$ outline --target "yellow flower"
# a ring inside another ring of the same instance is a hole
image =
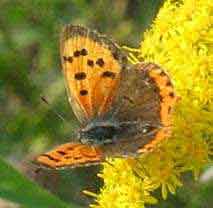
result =
[[[131,53],[130,60],[134,63],[140,60],[144,60],[154,62],[160,65],[167,70],[173,80],[177,93],[181,98],[175,111],[174,122],[173,135],[158,145],[154,151],[143,154],[137,159],[110,159],[108,163],[103,163],[103,172],[99,175],[104,181],[104,185],[101,190],[99,195],[96,196],[96,204],[91,205],[91,207],[98,208],[126,208],[124,207],[139,208],[143,207],[147,204],[157,203],[153,193],[154,190],[161,189],[163,199],[166,199],[168,193],[174,194],[177,187],[182,186],[181,175],[188,171],[192,171],[197,179],[201,170],[209,161],[209,155],[213,155],[213,120],[212,116],[213,106],[213,0],[167,0],[161,9],[150,30],[145,32],[144,39],[141,43],[139,49],[133,49],[129,50]]]
[[[101,192],[97,197],[98,205],[91,205],[91,207],[102,207],[107,208],[112,206],[116,208],[123,207],[130,207],[135,208],[144,207],[145,203],[153,204],[157,203],[157,199],[155,199],[150,193],[157,187],[152,184],[149,180],[138,177],[132,168],[131,163],[129,160],[116,159],[112,160],[109,159],[106,163],[103,164],[104,168],[102,173],[98,176],[104,179],[105,184],[103,188],[102,187]],[[130,200],[125,200],[128,198]]]

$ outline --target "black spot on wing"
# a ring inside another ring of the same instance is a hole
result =
[[[88,55],[88,51],[84,48],[83,48],[80,53],[83,57],[84,56]]]
[[[79,57],[81,54],[82,53],[78,50],[77,50],[73,53],[74,57]]]
[[[160,102],[163,102],[163,96],[159,95],[159,98]]]
[[[67,56],[63,56],[63,59],[66,63],[66,61],[70,63],[72,63],[73,62],[73,58],[71,56],[65,57]]]
[[[170,80],[167,80],[166,85],[167,86],[172,86],[172,84]]]
[[[88,93],[88,91],[86,90],[80,90],[80,95],[83,96],[87,95]]]
[[[95,66],[94,65],[94,61],[89,59],[87,61],[87,65],[91,67]]]
[[[166,76],[166,74],[163,70],[160,72],[160,76]]]
[[[66,157],[65,155],[65,159],[71,159],[73,157],[71,155],[67,155]]]
[[[42,154],[44,155],[40,155],[46,157],[50,160],[57,162],[61,161],[60,160],[56,158],[54,158],[50,155],[46,154]]]
[[[171,97],[175,97],[175,96],[174,92],[170,92],[169,95]]]
[[[82,159],[82,157],[80,156],[74,156],[74,159],[77,160]]]
[[[73,151],[74,149],[74,147],[70,146],[72,147],[67,147],[68,152],[69,151]]]
[[[59,150],[58,150],[57,153],[63,156],[67,154],[63,151]]]
[[[102,58],[98,58],[96,62],[97,65],[101,67],[103,67],[105,63],[104,64],[104,60]]]
[[[77,80],[82,80],[86,79],[86,73],[84,72],[79,72],[75,74],[74,78]]]
[[[114,79],[116,75],[114,72],[109,71],[105,71],[102,73],[102,77],[108,77]]]

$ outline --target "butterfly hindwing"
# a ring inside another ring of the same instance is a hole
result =
[[[171,135],[172,121],[172,114],[174,107],[174,106],[178,99],[174,90],[174,88],[171,80],[167,73],[160,67],[158,65],[151,63],[142,63],[137,66],[137,68],[145,73],[150,81],[149,82],[154,84],[158,89],[158,95],[160,103],[160,106],[159,115],[162,127],[159,130],[151,141],[139,149],[139,153],[152,149],[156,144],[157,143],[165,138],[169,137]]]
[[[139,63],[123,71],[119,88],[115,101],[112,107],[115,119],[120,122],[127,125],[123,138],[118,138],[112,146],[104,147],[106,151],[110,149],[111,152],[116,155],[120,155],[124,154],[126,155],[144,151],[152,148],[156,143],[170,135],[171,129],[171,114],[177,97],[176,96],[170,79],[166,72],[162,68],[155,64],[151,63]],[[135,128],[131,128],[131,123],[132,125]]]
[[[126,66],[126,58],[117,45],[110,40],[94,31],[92,31],[86,28],[79,26],[68,25],[63,30],[61,34],[60,47],[61,58],[63,70],[67,85],[67,89],[70,103],[71,103],[73,110],[80,122],[86,122],[96,116],[103,115],[109,108],[114,98],[119,84],[121,70]]]
[[[53,150],[41,155],[36,158],[36,163],[40,165],[41,166],[49,168],[57,169],[69,167],[71,168],[88,165],[96,164],[100,163],[103,159],[103,154],[99,147],[93,147],[81,144],[75,143],[67,143],[62,145],[61,145],[54,149]]]

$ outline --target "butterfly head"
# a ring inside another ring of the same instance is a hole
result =
[[[84,144],[97,145],[105,144],[108,143],[112,143],[114,138],[118,135],[120,131],[120,127],[116,122],[108,121],[92,121],[83,128],[78,131],[78,135],[77,136],[80,142]]]

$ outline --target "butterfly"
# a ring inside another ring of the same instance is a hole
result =
[[[70,167],[86,166],[99,163],[105,160],[106,157],[120,157],[137,156],[143,152],[152,150],[158,142],[168,137],[171,132],[171,117],[173,108],[177,98],[171,80],[165,71],[160,67],[153,63],[148,63],[128,64],[126,55],[116,43],[107,37],[85,27],[72,25],[66,25],[61,33],[60,40],[60,51],[62,67],[68,95],[68,99],[74,113],[81,124],[81,128],[77,130],[76,137],[71,139],[69,143],[63,144],[48,152],[37,157],[35,162],[42,166],[55,169]]]

